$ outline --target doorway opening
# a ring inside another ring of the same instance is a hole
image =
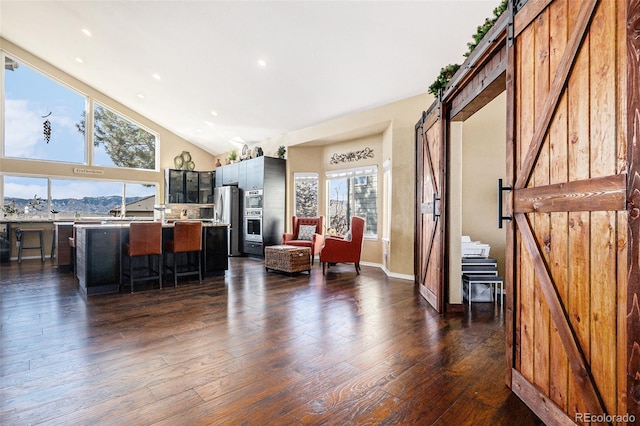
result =
[[[449,155],[449,230],[448,235],[449,259],[448,272],[449,292],[448,296],[450,305],[467,303],[468,293],[467,289],[463,289],[463,275],[462,237],[467,236],[473,241],[477,241],[490,247],[488,257],[497,261],[498,275],[504,277],[505,261],[506,234],[504,229],[499,229],[497,221],[497,208],[498,204],[497,183],[499,178],[504,178],[506,171],[506,92],[503,92],[477,112],[463,121],[454,121],[450,122]],[[472,286],[472,302],[492,302],[493,293],[490,284]]]

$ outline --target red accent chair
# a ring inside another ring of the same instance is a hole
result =
[[[344,263],[354,263],[357,275],[359,275],[360,267],[360,262],[365,226],[365,219],[355,216],[351,220],[351,225],[350,230],[351,236],[350,240],[340,237],[336,237],[332,236],[325,239],[325,244],[320,254],[320,261],[323,267],[323,276],[325,273],[327,264]]]
[[[283,233],[282,245],[289,245],[301,247],[307,247],[311,249],[311,263],[314,264],[314,258],[316,254],[320,253],[324,244],[324,229],[323,227],[324,217],[322,216],[311,218],[299,218],[296,216],[292,216],[292,233]],[[302,226],[316,226],[315,233],[309,234],[308,239],[301,239],[300,228]]]

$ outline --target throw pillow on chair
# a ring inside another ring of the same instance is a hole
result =
[[[316,226],[310,225],[300,225],[298,235],[298,239],[301,240],[313,241],[313,236],[316,232]]]

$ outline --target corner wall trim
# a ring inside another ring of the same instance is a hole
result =
[[[413,282],[415,278],[413,275],[394,273],[385,268],[382,264],[378,263],[368,262],[359,262],[363,265],[369,266],[376,267],[380,268],[387,276],[394,278],[411,281],[413,284]]]

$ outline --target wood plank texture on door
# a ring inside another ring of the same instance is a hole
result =
[[[625,51],[620,48],[626,29],[626,3],[610,0],[527,2],[514,18],[516,38],[510,48],[507,84],[512,130],[508,129],[509,177],[513,186],[511,212],[515,220],[511,225],[514,237],[507,239],[507,249],[513,261],[507,272],[508,286],[514,293],[512,317],[507,322],[513,331],[508,354],[513,357],[510,368],[514,391],[547,423],[579,422],[579,413],[606,414],[625,414],[626,357],[619,355],[626,332],[628,305],[626,301],[627,269],[627,157],[626,130],[627,86],[618,77],[627,70]]]
[[[444,305],[444,274],[443,270],[444,234],[443,221],[444,201],[443,197],[444,189],[444,141],[442,127],[442,122],[439,117],[441,112],[436,108],[423,117],[420,125],[416,127],[417,181],[416,182],[416,277],[420,293],[436,311],[442,312]]]

